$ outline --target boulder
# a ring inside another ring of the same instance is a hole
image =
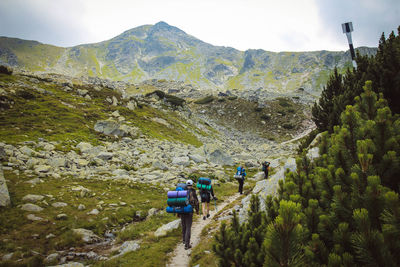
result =
[[[63,202],[56,202],[51,205],[55,208],[62,208],[68,206],[68,204]]]
[[[3,170],[1,164],[0,167],[0,207],[4,207],[7,206],[11,204],[8,188],[5,180]]]
[[[20,148],[20,152],[25,155],[30,156],[36,152],[30,148],[26,146],[24,146]]]
[[[47,173],[51,170],[51,166],[47,165],[37,165],[35,168],[35,172],[38,174],[43,173]]]
[[[46,151],[54,151],[55,150],[55,146],[53,144],[47,143],[43,146],[43,149]]]
[[[43,218],[35,216],[34,214],[28,214],[27,217],[28,220],[35,221],[42,221],[43,219]]]
[[[98,215],[99,214],[99,210],[98,209],[94,209],[92,210],[86,214],[90,215]]]
[[[29,194],[25,196],[24,196],[22,200],[26,202],[35,202],[33,203],[40,201],[44,199],[44,196],[40,195],[37,195]]]
[[[114,154],[109,152],[100,152],[97,156],[97,158],[99,158],[103,160],[111,160],[113,158]]]
[[[49,159],[48,158],[47,164],[52,167],[54,168],[65,167],[66,167],[67,163],[66,159],[62,157],[53,157]]]
[[[155,237],[159,237],[166,236],[168,232],[169,232],[176,229],[180,226],[181,222],[181,220],[179,219],[173,221],[158,228],[154,234]]]
[[[119,249],[119,255],[122,255],[132,251],[135,251],[141,247],[137,241],[125,241],[121,246]]]
[[[198,154],[190,154],[188,155],[190,159],[191,160],[192,160],[196,163],[204,163],[206,162],[206,158]]]
[[[124,137],[122,136],[126,136],[129,134],[127,132],[120,130],[120,125],[117,121],[111,120],[104,120],[102,121],[97,121],[94,127],[94,130],[98,132],[102,133],[106,135],[110,135],[115,136],[113,135]]]
[[[73,229],[73,231],[76,235],[80,236],[85,243],[92,243],[97,242],[101,240],[101,238],[93,233],[93,231],[81,228],[77,228],[79,229]]]
[[[89,143],[84,142],[80,142],[77,146],[76,144],[76,148],[78,148],[82,153],[86,153],[92,149],[92,145]]]
[[[185,167],[190,165],[189,157],[185,156],[181,157],[174,157],[172,160],[172,165],[178,165],[185,166]]]
[[[153,168],[165,171],[166,170],[168,170],[168,166],[161,161],[158,160],[154,160],[152,164]]]
[[[315,161],[313,160],[317,158],[320,156],[319,153],[319,147],[314,147],[310,149],[309,149],[306,155],[310,160],[311,162]]]
[[[28,203],[27,204],[23,204],[21,207],[22,210],[33,212],[39,212],[43,210],[44,209],[34,204]]]
[[[208,144],[204,146],[205,153],[208,160],[212,163],[220,165],[224,165],[233,166],[234,162],[230,155],[229,155],[219,146],[215,144]]]
[[[47,264],[52,264],[56,263],[60,255],[57,253],[53,253],[49,255],[45,258],[44,263]]]

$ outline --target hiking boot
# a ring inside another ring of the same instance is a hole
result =
[[[193,247],[190,245],[186,246],[185,245],[185,250],[187,250]]]
[[[206,220],[206,216],[203,216],[203,220]]]
[[[211,217],[210,216],[210,214],[207,214],[207,218]]]

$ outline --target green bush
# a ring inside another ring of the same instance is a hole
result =
[[[228,100],[235,100],[239,97],[235,96],[230,96],[229,95]]]
[[[256,112],[260,112],[264,109],[261,107],[255,107],[254,110]]]
[[[211,103],[214,99],[214,97],[210,95],[208,96],[207,96],[194,102],[196,104],[206,104]]]

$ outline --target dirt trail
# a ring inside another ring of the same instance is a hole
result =
[[[203,220],[201,216],[195,221],[193,221],[191,235],[191,239],[192,249],[188,250],[184,250],[184,245],[181,241],[172,253],[172,257],[169,262],[166,266],[169,267],[185,267],[189,266],[191,250],[199,243],[200,239],[200,235],[203,228],[211,222],[217,212],[212,208],[215,206],[210,203],[210,218]],[[231,196],[225,201],[217,206],[217,210],[220,211],[226,206],[234,201],[241,196],[237,193]]]

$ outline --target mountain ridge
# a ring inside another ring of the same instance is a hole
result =
[[[15,38],[0,37],[0,64],[5,64],[35,72],[52,72],[75,76],[96,76],[113,80],[120,80],[137,83],[150,79],[163,79],[181,81],[203,89],[209,89],[213,91],[223,91],[235,89],[255,92],[259,91],[264,95],[278,92],[283,93],[290,93],[300,88],[317,96],[331,71],[335,66],[343,70],[351,66],[349,52],[337,51],[285,52],[272,52],[259,49],[250,49],[243,51],[230,47],[212,45],[196,38],[179,29],[164,22],[159,22],[154,25],[144,25],[130,29],[108,40],[96,43],[79,45],[66,48],[43,44],[36,41],[27,41]],[[372,55],[376,53],[376,48],[368,48],[362,47],[357,49],[362,54]]]

